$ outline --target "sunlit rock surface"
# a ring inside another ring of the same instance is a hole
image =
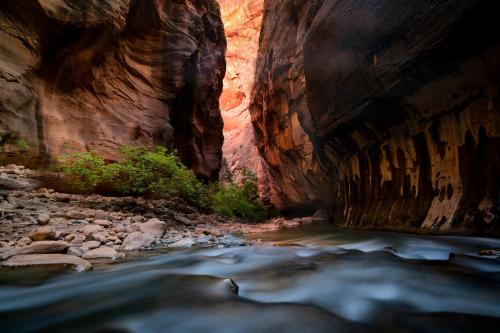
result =
[[[500,29],[500,2],[475,0],[430,2],[422,0],[403,2],[383,0],[361,2],[352,0],[327,1],[319,0],[267,0],[265,6],[255,86],[251,110],[258,148],[272,177],[269,187],[275,206],[285,210],[312,210],[319,206],[329,207],[336,222],[343,226],[366,228],[382,228],[423,232],[498,232],[500,209],[500,155],[500,93],[500,37],[493,32]]]
[[[5,137],[26,139],[38,156],[45,157],[91,149],[110,159],[117,158],[117,147],[130,144],[175,146],[186,164],[195,170],[199,176],[216,179],[220,165],[223,127],[218,104],[225,68],[224,54],[226,46],[218,3],[214,0],[191,1],[155,0],[132,1],[126,0],[85,1],[81,0],[32,0],[26,1],[4,0],[0,7],[0,130],[3,142]]]
[[[252,89],[255,70],[255,64],[258,51],[259,37],[264,0],[243,0],[239,1],[229,0],[219,0],[222,17],[224,23],[227,42],[227,52],[226,56],[227,66],[223,92],[220,101],[222,114],[224,121],[224,137],[223,156],[227,161],[230,169],[238,174],[244,167],[257,173],[262,183],[263,174],[262,163],[256,149],[253,129],[248,108]]]

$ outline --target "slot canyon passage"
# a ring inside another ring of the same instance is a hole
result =
[[[103,0],[1,0],[0,5],[0,332],[185,332],[498,332],[500,325],[500,57],[500,1],[493,0]]]

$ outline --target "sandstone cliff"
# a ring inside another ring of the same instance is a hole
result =
[[[441,1],[413,0],[409,1],[301,0],[266,0],[251,110],[258,148],[272,177],[269,187],[275,205],[284,210],[312,210],[318,207],[328,207],[338,224],[350,227],[437,232],[498,232],[500,207],[500,66],[500,2],[479,0]]]
[[[231,170],[237,174],[243,169],[248,169],[258,174],[262,182],[263,174],[262,162],[255,145],[254,134],[249,111],[249,107],[259,43],[259,36],[263,10],[263,0],[218,0],[221,7],[221,13],[224,24],[227,43],[227,51],[226,55],[227,67],[226,75],[224,79],[224,88],[220,101],[222,114],[224,121],[224,135],[223,156],[226,160]]]
[[[140,1],[122,0],[87,1],[83,0],[4,0],[0,6],[0,133],[4,144],[21,138],[29,142],[34,153],[41,157],[52,157],[71,152],[91,149],[111,159],[117,158],[117,147],[130,144],[172,146],[178,149],[183,160],[202,177],[216,179],[220,166],[223,125],[218,104],[225,68],[224,56],[226,44],[217,0],[144,0]]]

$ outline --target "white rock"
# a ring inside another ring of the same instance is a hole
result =
[[[110,247],[101,247],[94,249],[84,253],[81,258],[88,259],[89,259],[109,258],[113,260],[116,260],[125,256],[123,255],[125,254],[119,253],[114,249]]]
[[[193,239],[189,238],[184,238],[180,240],[169,245],[168,245],[169,247],[186,248],[192,247],[195,243],[195,242]]]
[[[145,247],[151,246],[155,241],[155,237],[154,236],[150,234],[146,234],[138,232],[134,232],[130,234],[124,239],[122,249],[126,251],[131,251],[141,249]]]
[[[140,224],[139,227],[140,231],[152,235],[156,238],[161,238],[165,233],[167,224],[164,222],[156,218],[153,218],[144,223]]]

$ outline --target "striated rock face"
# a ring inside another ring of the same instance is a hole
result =
[[[4,141],[5,137],[26,139],[40,157],[51,157],[71,152],[91,149],[111,159],[117,158],[117,147],[130,144],[175,146],[178,150],[184,161],[202,177],[216,179],[220,166],[223,125],[218,104],[225,68],[224,56],[226,45],[218,3],[214,0],[140,0],[111,0],[95,1],[73,0],[28,0],[24,1],[4,0],[0,8],[0,130]]]
[[[255,171],[262,182],[263,176],[262,162],[256,148],[253,128],[251,124],[251,119],[248,107],[249,107],[259,43],[259,36],[263,10],[263,0],[219,0],[228,48],[226,53],[227,69],[224,81],[224,87],[220,101],[221,110],[224,121],[224,136],[223,155],[232,171],[237,174],[244,168]]]
[[[500,124],[500,37],[494,32],[500,29],[500,2],[475,0],[434,2],[422,0],[397,2],[388,0],[366,1],[344,0],[267,0],[265,8],[251,112],[258,148],[272,177],[269,187],[276,207],[287,210],[329,207],[336,222],[342,226],[430,232],[498,232],[500,212]]]

